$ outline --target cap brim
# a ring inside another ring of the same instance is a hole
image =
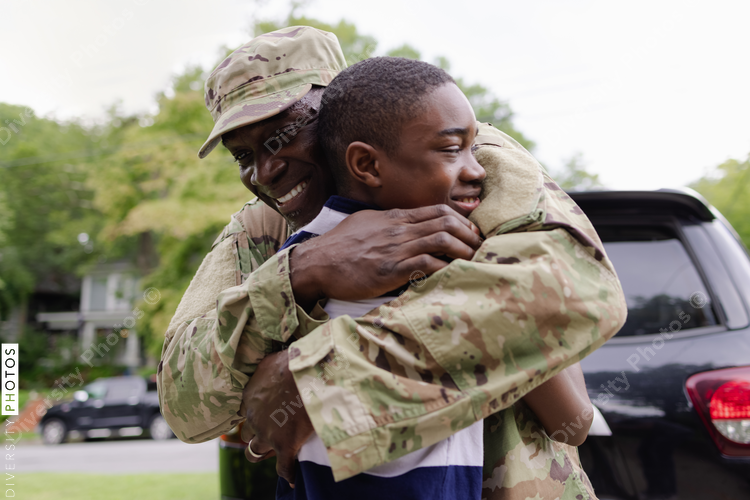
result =
[[[238,103],[222,111],[221,115],[216,123],[207,140],[198,152],[199,158],[204,158],[219,144],[222,135],[230,131],[261,121],[278,114],[286,109],[306,95],[312,87],[311,83],[307,83],[281,91]]]

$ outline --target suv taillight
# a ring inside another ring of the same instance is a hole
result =
[[[696,409],[721,453],[728,456],[750,457],[750,367],[738,367],[705,372],[693,375],[686,382],[687,391]]]

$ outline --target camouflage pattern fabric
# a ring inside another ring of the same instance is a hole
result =
[[[236,335],[234,339],[218,338],[217,310],[204,314],[200,313],[179,325],[174,333],[166,336],[157,373],[157,383],[162,413],[178,438],[186,442],[201,442],[222,435],[244,419],[238,416],[242,392],[256,363],[266,354],[279,349],[270,341],[259,346],[248,336]],[[212,252],[226,247],[220,243],[229,240],[234,259],[237,283],[244,284],[251,273],[266,264],[261,273],[256,273],[250,283],[263,282],[262,275],[270,273],[268,286],[259,286],[258,293],[268,293],[280,297],[283,289],[291,290],[287,275],[275,280],[274,266],[289,253],[275,254],[288,236],[288,227],[284,219],[256,198],[234,215],[212,246]],[[271,313],[276,324],[281,324],[290,310],[286,308],[273,307]],[[190,297],[183,297],[182,301],[187,302]]]
[[[442,440],[476,421],[513,404],[520,397],[603,344],[622,326],[626,313],[618,281],[613,271],[589,256],[578,241],[563,228],[506,234],[488,238],[470,262],[457,260],[370,315],[359,318],[339,317],[325,324],[318,336],[307,335],[290,347],[290,365],[312,423],[327,448],[336,480],[340,480]]]
[[[325,318],[320,309],[308,315],[294,304],[288,277],[288,251],[281,252],[263,263],[238,255],[240,268],[250,275],[244,283],[220,294],[218,311],[184,324],[172,338],[166,338],[158,375],[162,412],[181,440],[195,443],[218,436],[240,421],[241,392],[258,359],[295,333],[303,337],[292,345],[290,365],[314,426],[328,448],[337,481],[441,440],[480,419],[512,406],[517,399],[596,348],[617,332],[625,320],[626,308],[617,277],[592,226],[572,200],[545,175],[529,154],[526,169],[535,178],[533,206],[525,215],[500,222],[496,229],[480,226],[489,237],[471,262],[456,261],[364,318],[338,318],[313,331]],[[496,162],[517,149],[514,140],[495,130],[482,148],[491,152],[481,164]],[[250,249],[260,234],[246,224],[244,228]],[[505,456],[512,452],[504,441],[488,449]],[[551,463],[539,477],[559,482]],[[504,498],[505,488],[489,488],[488,498]],[[568,462],[577,463],[574,452]],[[506,198],[518,195],[508,191]]]
[[[204,158],[219,144],[222,134],[249,124],[259,122],[279,113],[303,97],[313,85],[326,86],[347,65],[335,34],[306,26],[292,26],[256,37],[230,54],[211,74],[205,84],[205,103],[215,122],[215,126],[199,152],[199,157]]]
[[[456,260],[395,299],[361,318],[340,317],[325,324],[318,335],[306,335],[290,348],[290,366],[316,431],[326,446],[337,481],[440,441],[472,423],[509,406],[525,394],[603,344],[616,333],[625,321],[626,307],[618,279],[590,222],[567,194],[525,152],[529,172],[536,181],[534,210],[514,220],[491,219],[494,228],[479,224],[484,234],[491,234],[471,261]],[[490,177],[507,156],[521,147],[498,131],[497,142],[488,140],[480,156]],[[486,192],[482,204],[499,199]]]
[[[520,400],[510,407],[486,418],[484,424],[485,459],[482,495],[482,499],[523,500],[555,499],[568,500],[587,500],[596,499],[593,488],[581,466],[576,448],[550,439],[532,411]]]

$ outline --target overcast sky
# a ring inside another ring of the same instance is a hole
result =
[[[316,0],[303,13],[333,23],[342,18],[354,22],[362,33],[372,35],[380,42],[379,53],[407,42],[419,50],[427,61],[443,54],[452,62],[451,74],[486,86],[513,107],[517,127],[538,144],[535,155],[553,169],[579,151],[589,167],[612,189],[650,189],[686,185],[728,158],[745,159],[750,151],[750,40],[747,35],[750,1],[689,2],[685,1],[504,1],[382,0],[375,2]],[[154,95],[168,87],[171,75],[190,63],[210,64],[216,60],[220,45],[240,46],[248,37],[250,23],[257,17],[280,17],[287,8],[286,2],[262,3],[234,0],[125,0],[118,2],[98,2],[91,0],[3,0],[0,22],[0,101],[30,106],[40,115],[95,117],[118,99],[129,112],[154,112]]]

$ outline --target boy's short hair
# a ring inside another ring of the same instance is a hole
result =
[[[401,130],[408,120],[421,111],[425,97],[438,87],[448,83],[455,83],[451,76],[443,70],[429,63],[398,57],[377,57],[361,61],[342,71],[327,87],[323,95],[319,116],[318,133],[319,143],[326,160],[333,173],[340,195],[346,189],[349,178],[345,156],[349,143],[360,141],[382,149],[388,154],[393,154],[399,147]]]

